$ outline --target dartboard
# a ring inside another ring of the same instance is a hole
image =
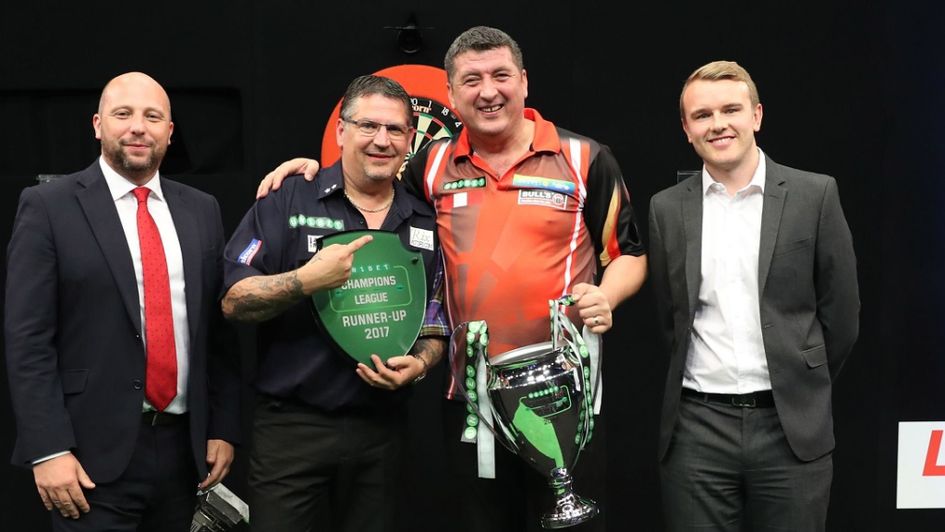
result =
[[[452,138],[459,134],[463,124],[458,117],[447,107],[433,99],[420,97],[411,97],[414,115],[414,125],[417,131],[411,151],[416,152],[430,141],[442,138]]]
[[[401,171],[413,154],[423,148],[428,143],[439,138],[452,138],[458,135],[462,127],[462,122],[449,108],[433,99],[424,97],[411,96],[416,133],[413,140],[413,144],[402,167]]]

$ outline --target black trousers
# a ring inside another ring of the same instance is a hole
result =
[[[251,529],[260,532],[385,532],[393,529],[395,522],[395,503],[397,491],[406,488],[397,482],[401,475],[405,419],[402,411],[379,414],[342,414],[328,413],[312,407],[260,395],[256,405],[249,473]]]
[[[496,441],[496,479],[478,479],[477,445],[461,442],[461,435],[468,413],[463,401],[445,401],[444,414],[445,444],[449,461],[452,494],[450,513],[453,532],[537,532],[543,530],[540,526],[540,515],[554,509],[554,495],[546,479],[519,457],[513,454]],[[597,417],[592,440],[581,454],[572,472],[574,493],[597,502],[600,515],[580,525],[567,528],[569,532],[602,532],[606,530],[606,518],[605,439],[603,417]]]
[[[830,454],[809,462],[802,462],[795,457],[788,444],[774,408],[748,408],[717,404],[683,396],[680,401],[679,416],[670,448],[660,467],[663,500],[667,529],[672,532],[695,531],[782,531],[799,532],[824,531],[832,477],[832,458]]]
[[[195,508],[198,478],[189,440],[189,429],[186,416],[182,416],[180,420],[170,425],[153,426],[142,424],[139,431],[136,448],[126,471],[115,481],[108,483],[97,483],[95,488],[84,491],[91,508],[89,513],[83,514],[76,520],[62,517],[57,511],[51,512],[54,532],[189,532]]]

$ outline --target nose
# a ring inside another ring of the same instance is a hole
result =
[[[140,134],[144,133],[145,129],[145,119],[143,115],[138,114],[134,114],[130,121],[130,131],[136,134]]]
[[[493,98],[498,92],[496,88],[496,85],[490,76],[484,76],[480,85],[480,97],[487,100]]]
[[[373,144],[383,147],[387,146],[391,144],[391,140],[386,125],[381,125],[373,138]]]
[[[717,131],[724,130],[727,126],[727,122],[722,114],[716,111],[713,115],[712,125],[712,129]]]

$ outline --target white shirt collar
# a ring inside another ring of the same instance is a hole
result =
[[[759,154],[759,161],[751,180],[744,188],[735,192],[737,193],[743,190],[749,190],[754,186],[763,194],[766,181],[766,157],[760,147],[756,147]],[[713,189],[713,185],[717,185],[713,190],[723,191],[725,186],[716,181],[708,172],[704,164],[702,170],[702,183],[703,195],[707,195]]]
[[[109,166],[101,155],[99,158],[99,164],[104,176],[114,202],[127,195],[138,186],[119,174]],[[159,171],[156,171],[153,177],[146,182],[143,186],[151,190],[155,198],[164,201],[161,185]]]

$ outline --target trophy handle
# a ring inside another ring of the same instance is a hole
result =
[[[488,373],[483,371],[489,364],[487,348],[488,336],[485,321],[467,321],[454,328],[451,335],[449,351],[449,367],[457,389],[466,402],[468,415],[462,441],[476,442],[478,424],[482,423],[506,449],[517,454],[523,444],[516,430],[502,421],[500,417],[492,415],[492,409],[484,383]],[[480,398],[489,405],[487,413],[480,405]]]
[[[567,294],[557,299],[549,300],[552,346],[556,349],[562,349],[568,359],[579,369],[584,387],[583,400],[583,407],[585,414],[583,421],[583,430],[579,435],[579,452],[583,450],[592,437],[594,426],[594,413],[595,391],[599,389],[601,374],[599,363],[595,375],[591,375],[590,353],[583,336],[577,329],[566,313],[566,307],[573,305],[575,302],[571,294]]]

